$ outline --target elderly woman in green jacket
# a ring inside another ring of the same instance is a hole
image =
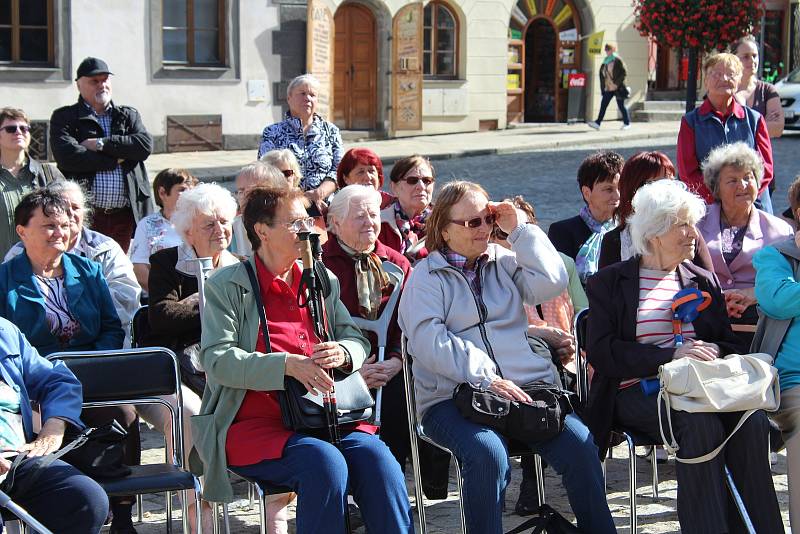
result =
[[[303,193],[298,189],[255,186],[247,194],[243,215],[244,225],[255,254],[248,260],[259,286],[253,289],[244,263],[226,267],[214,274],[206,284],[200,357],[207,379],[200,415],[193,417],[195,444],[189,463],[194,472],[205,475],[204,498],[213,501],[232,501],[233,495],[226,468],[260,482],[288,486],[298,494],[297,533],[343,532],[348,490],[359,505],[368,532],[401,533],[414,532],[404,477],[388,448],[375,436],[376,428],[364,423],[343,426],[340,449],[320,438],[283,427],[278,395],[286,377],[294,377],[312,393],[330,392],[333,383],[326,369],[337,368],[347,373],[356,371],[364,361],[369,346],[340,300],[339,282],[329,272],[331,291],[325,300],[330,341],[317,340],[307,308],[298,306],[302,270],[297,261],[301,249],[297,233],[312,231],[314,222],[306,213]],[[254,291],[259,291],[265,310],[270,347],[269,353],[262,331]]]

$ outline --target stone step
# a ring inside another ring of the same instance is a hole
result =
[[[352,143],[370,140],[378,140],[387,139],[386,132],[371,130],[340,130],[340,133],[344,142]]]
[[[646,100],[643,104],[643,111],[683,111],[685,108],[685,101],[675,100],[666,100],[662,101],[652,100]],[[698,106],[702,104],[702,100],[695,103]]]
[[[647,122],[676,121],[680,121],[684,114],[684,110],[674,110],[640,110],[633,112],[634,121]]]

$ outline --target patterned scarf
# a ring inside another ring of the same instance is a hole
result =
[[[587,206],[583,206],[579,214],[584,223],[589,227],[592,233],[588,239],[581,246],[575,259],[576,267],[581,282],[585,285],[588,277],[595,273],[598,269],[599,258],[603,235],[614,228],[616,225],[613,218],[605,222],[598,222],[592,215]]]
[[[355,268],[356,287],[359,305],[359,312],[362,317],[374,321],[378,316],[384,293],[392,288],[388,275],[382,267],[382,262],[374,250],[374,246],[368,252],[359,252],[346,245],[342,241],[337,239],[340,246],[345,253],[354,260]]]
[[[479,268],[487,261],[489,257],[487,253],[483,254],[476,259],[471,268],[467,267],[467,258],[464,256],[452,251],[448,248],[441,251],[447,262],[452,266],[460,270],[468,281],[470,287],[477,296],[481,296],[481,282],[478,273]]]
[[[417,242],[425,236],[425,229],[426,221],[432,210],[430,206],[426,208],[417,216],[410,218],[405,214],[400,206],[399,201],[395,201],[394,205],[395,219],[397,227],[401,234],[402,238],[401,253],[405,253],[409,249],[413,247]]]

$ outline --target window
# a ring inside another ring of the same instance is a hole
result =
[[[225,58],[224,11],[224,0],[163,0],[162,36],[163,40],[163,64],[170,65],[206,66],[213,65],[224,65]]]
[[[432,0],[424,9],[424,18],[423,25],[424,29],[423,72],[426,78],[454,79],[457,75],[457,35],[458,29],[457,20],[452,10],[445,4],[436,0]]]
[[[23,66],[49,66],[54,64],[53,13],[53,7],[52,0],[0,0],[0,63]]]

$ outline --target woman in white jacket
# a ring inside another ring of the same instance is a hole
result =
[[[467,182],[451,182],[440,191],[427,224],[426,242],[430,255],[418,263],[408,281],[400,303],[399,322],[408,339],[416,385],[417,410],[427,435],[456,454],[462,468],[464,508],[469,532],[491,534],[502,533],[502,498],[510,477],[506,438],[489,428],[468,421],[459,412],[452,399],[453,391],[462,382],[493,391],[501,396],[524,403],[532,400],[519,386],[533,381],[556,382],[552,362],[534,353],[527,340],[527,318],[523,304],[535,305],[558,296],[567,286],[567,275],[560,257],[543,232],[536,225],[527,224],[527,216],[509,202],[493,203],[479,185]],[[602,471],[591,433],[575,414],[568,415],[563,430],[555,439],[529,444],[561,475],[580,530],[594,533],[616,532],[606,501]],[[494,224],[509,235],[510,251],[488,241]]]

